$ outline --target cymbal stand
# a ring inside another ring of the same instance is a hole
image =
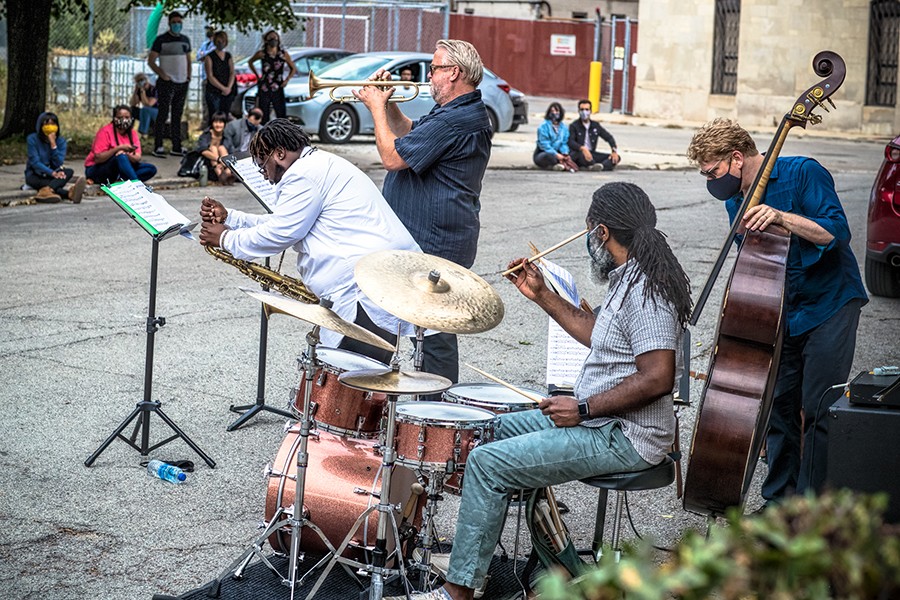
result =
[[[434,525],[438,501],[442,500],[445,481],[455,473],[455,465],[452,460],[448,460],[444,472],[435,469],[421,470],[417,469],[416,474],[420,481],[424,478],[428,483],[426,488],[427,494],[422,526],[419,536],[419,541],[422,551],[419,559],[412,562],[410,569],[418,571],[417,583],[419,591],[427,591],[431,589],[431,556],[437,537]]]
[[[334,547],[318,526],[303,514],[305,483],[309,459],[308,442],[312,425],[311,408],[311,396],[316,373],[319,365],[315,349],[319,343],[319,326],[315,326],[307,335],[308,351],[302,362],[304,373],[305,385],[300,426],[300,446],[297,453],[297,470],[295,480],[295,491],[293,507],[287,510],[283,506],[279,506],[268,525],[247,550],[217,577],[208,593],[209,597],[218,597],[221,582],[230,571],[234,579],[241,579],[244,571],[254,556],[259,556],[262,561],[277,577],[281,578],[283,584],[291,588],[291,599],[298,587],[303,584],[307,576],[324,564],[327,559],[335,553]],[[288,574],[285,578],[262,552],[263,545],[267,539],[278,531],[289,527],[291,534]],[[299,548],[303,526],[307,527],[317,534],[330,552],[301,577],[297,577],[298,563],[305,559]],[[346,568],[350,575],[354,578],[353,572]]]
[[[331,556],[330,560],[305,600],[311,600],[322,585],[336,563],[355,567],[360,572],[367,572],[371,574],[371,581],[369,589],[369,600],[382,600],[386,576],[399,575],[408,595],[410,591],[406,570],[401,554],[401,541],[394,511],[400,508],[390,503],[391,482],[396,452],[394,445],[397,394],[387,394],[388,408],[385,439],[382,455],[381,487],[378,504],[369,507],[359,516],[339,547]],[[365,564],[342,555],[357,531],[367,520],[370,514],[375,510],[379,511],[375,546],[372,552],[373,564]],[[389,568],[385,566],[387,561],[387,538],[389,525],[394,541],[398,568]],[[395,353],[391,366],[393,370],[399,371],[399,356]]]
[[[422,371],[424,363],[424,334],[425,328],[417,325],[415,328],[416,340],[414,352],[414,371]]]

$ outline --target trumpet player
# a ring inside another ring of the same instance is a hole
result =
[[[393,342],[399,322],[402,335],[412,335],[413,329],[371,302],[357,286],[353,274],[357,259],[376,251],[389,249],[419,251],[419,246],[391,209],[374,184],[363,172],[341,157],[312,147],[306,133],[286,119],[275,119],[260,129],[251,142],[249,151],[261,174],[275,186],[276,199],[271,214],[251,214],[227,208],[213,198],[204,198],[200,208],[202,222],[200,240],[202,244],[222,248],[241,260],[271,256],[292,247],[298,254],[297,270],[303,283],[315,294],[332,302],[332,310],[345,320],[355,323]],[[320,334],[323,345],[353,351],[386,363],[390,362],[391,353],[323,329]]]
[[[384,197],[425,253],[445,258],[469,269],[474,263],[480,229],[479,210],[482,181],[491,152],[492,127],[478,86],[483,78],[483,62],[474,46],[463,40],[438,40],[430,67],[431,94],[436,104],[430,113],[414,122],[404,115],[396,103],[388,103],[395,89],[367,85],[352,93],[372,112],[378,152],[387,172],[383,187]],[[458,382],[458,352],[456,336],[447,332],[428,336],[424,344],[424,370]],[[372,80],[391,80],[390,73],[382,69],[373,74]]]

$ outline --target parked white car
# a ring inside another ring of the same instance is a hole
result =
[[[302,126],[307,133],[316,134],[323,142],[338,144],[349,142],[356,134],[370,134],[375,132],[371,114],[363,104],[358,102],[336,102],[330,98],[330,90],[326,89],[309,98],[308,82],[292,82],[285,86],[287,116]],[[374,52],[352,55],[330,64],[314,74],[320,79],[353,81],[366,80],[379,69],[383,68],[389,71],[395,80],[399,80],[401,68],[411,68],[414,82],[426,82],[433,54],[402,52]],[[509,95],[510,85],[485,67],[483,80],[479,86],[494,131],[506,131],[512,129],[514,108]],[[416,99],[399,104],[401,111],[410,119],[417,119],[431,111],[435,104],[428,86],[422,86]],[[245,111],[256,104],[255,89],[250,89],[244,99]],[[337,88],[335,96],[350,94],[349,89]],[[394,94],[407,94],[401,86]]]

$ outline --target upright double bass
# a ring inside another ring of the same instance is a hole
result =
[[[700,401],[691,448],[683,501],[686,510],[708,515],[722,515],[729,507],[742,506],[754,472],[770,416],[784,328],[784,306],[787,260],[791,237],[787,229],[771,225],[764,231],[742,231],[741,219],[746,211],[761,202],[775,162],[791,129],[821,122],[821,116],[813,113],[816,108],[828,109],[825,102],[834,107],[831,97],[843,82],[846,72],[844,60],[835,52],[823,51],[814,56],[813,69],[823,80],[806,90],[795,102],[790,112],[784,116],[756,177],[746,195],[713,269],[695,306],[690,323],[695,325],[736,236],[742,233],[743,239],[723,299],[706,383]]]

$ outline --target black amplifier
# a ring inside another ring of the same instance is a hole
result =
[[[849,383],[849,392],[850,402],[855,405],[885,406],[900,407],[900,374],[879,375],[863,371]]]
[[[828,421],[827,485],[833,488],[846,488],[865,493],[883,492],[889,494],[889,505],[885,514],[885,522],[900,523],[900,437],[900,410],[892,408],[851,405],[846,397],[841,397],[829,410]]]

